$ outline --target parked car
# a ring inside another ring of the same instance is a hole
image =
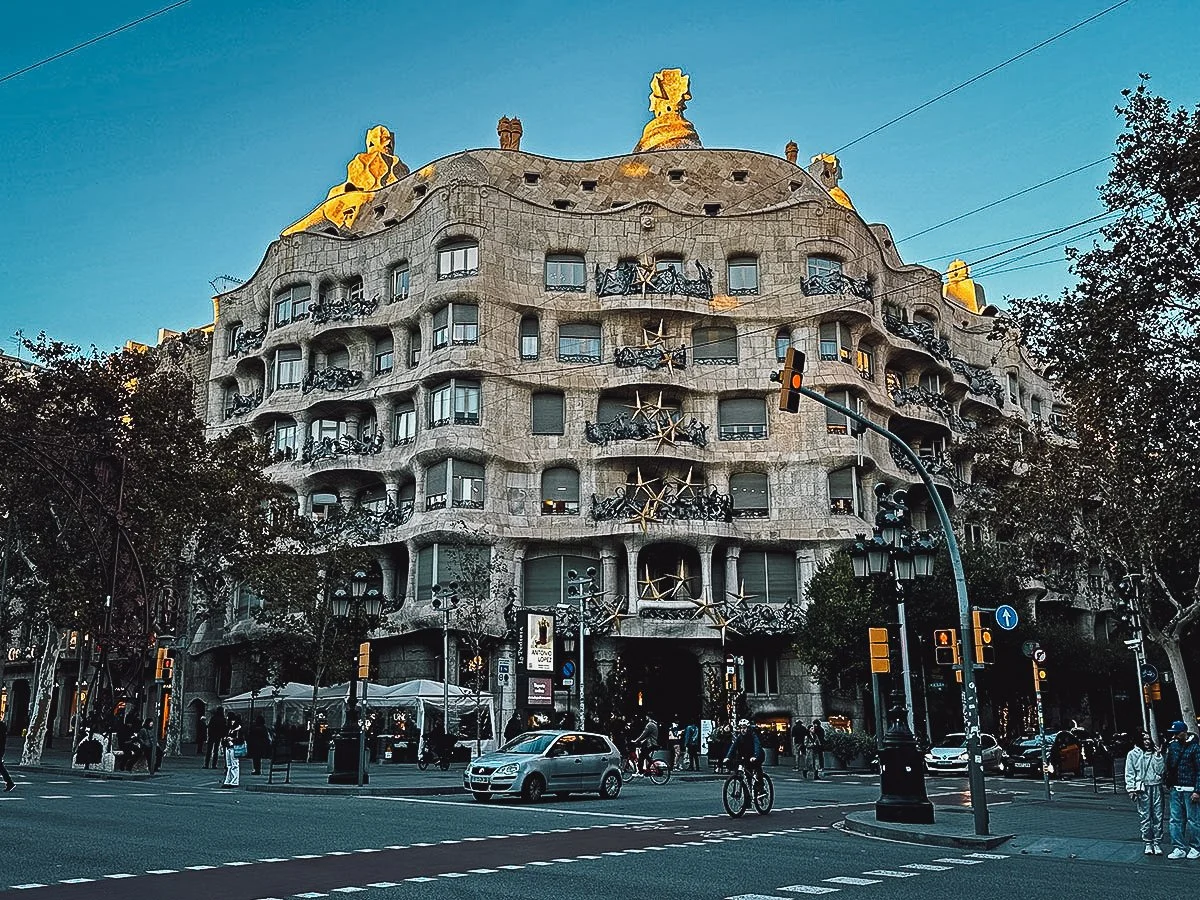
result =
[[[926,768],[931,774],[952,773],[968,773],[968,757],[965,733],[951,733],[935,743],[925,755]],[[1005,754],[995,737],[989,734],[980,734],[982,765],[984,771],[1005,772]]]
[[[519,735],[494,752],[485,754],[472,761],[464,772],[464,788],[471,793],[476,801],[485,802],[497,795],[519,796],[529,802],[537,802],[547,791],[563,798],[571,793],[594,792],[604,799],[615,799],[622,787],[620,754],[608,737],[599,734],[575,731],[539,730]]]
[[[1071,731],[1046,732],[1044,740],[1046,750],[1047,774],[1058,778],[1068,773],[1078,776],[1082,773],[1083,765],[1082,745],[1079,740]],[[1007,769],[1010,775],[1017,776],[1031,775],[1040,777],[1042,773],[1042,758],[1043,738],[1037,734],[1024,735],[1008,747]]]

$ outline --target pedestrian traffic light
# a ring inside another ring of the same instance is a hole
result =
[[[168,658],[168,651],[166,647],[158,647],[156,654],[155,679],[161,681],[164,677],[164,670],[165,662]]]
[[[889,632],[886,627],[872,627],[868,629],[869,641],[870,665],[872,674],[887,674],[891,672]]]
[[[976,663],[984,665],[994,663],[994,655],[993,636],[990,628],[983,626],[981,610],[972,610],[974,658]]]
[[[168,655],[162,660],[162,672],[161,679],[165,684],[169,685],[173,678],[173,658]]]
[[[358,661],[358,678],[369,678],[370,654],[370,641],[365,641],[359,644]]]
[[[954,629],[937,629],[934,633],[935,661],[937,665],[953,665],[958,662],[957,645]]]
[[[779,410],[798,414],[801,397],[800,389],[803,384],[803,374],[805,363],[805,354],[794,347],[789,347],[786,353],[783,370],[777,376],[773,376],[774,380],[778,380],[781,385],[779,399]]]

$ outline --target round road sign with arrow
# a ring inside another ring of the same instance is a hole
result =
[[[1158,680],[1159,673],[1156,667],[1150,664],[1143,664],[1140,669],[1140,673],[1142,682],[1147,685],[1152,684]]]
[[[1040,664],[1045,662],[1047,657],[1046,651],[1040,648],[1038,648],[1033,651],[1032,658],[1035,662]]]
[[[994,614],[996,623],[1001,629],[1008,631],[1015,629],[1019,621],[1019,616],[1017,610],[1011,605],[1004,604],[997,607]]]

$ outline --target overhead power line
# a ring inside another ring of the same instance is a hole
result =
[[[165,14],[190,2],[190,0],[180,0],[174,3],[150,13],[137,19],[64,50],[10,73],[0,78],[0,84],[4,83],[52,62],[67,56],[87,47],[135,27],[140,24]]]

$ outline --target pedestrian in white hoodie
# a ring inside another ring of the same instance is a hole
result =
[[[1162,855],[1161,844],[1165,842],[1163,777],[1165,765],[1164,757],[1160,748],[1156,748],[1150,735],[1142,731],[1138,746],[1133,747],[1126,758],[1125,773],[1126,788],[1138,811],[1142,838],[1145,843],[1144,854],[1149,855]]]

